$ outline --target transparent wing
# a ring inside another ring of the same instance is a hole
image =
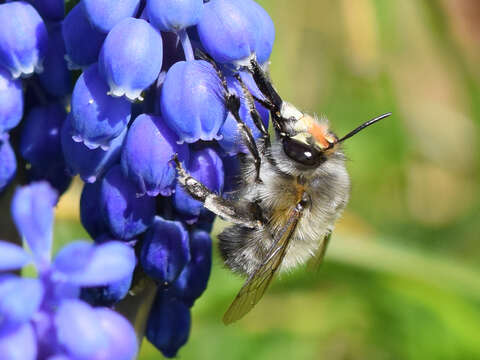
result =
[[[294,232],[302,213],[300,209],[295,209],[288,219],[287,223],[279,233],[276,238],[273,245],[269,251],[265,261],[257,269],[247,280],[226,312],[223,318],[223,322],[227,325],[240,319],[252,309],[259,301],[265,292],[282,262],[289,244],[291,238]]]
[[[332,233],[330,230],[324,237],[317,252],[313,258],[309,261],[308,265],[308,269],[312,271],[318,271],[323,262],[327,248],[331,238]]]

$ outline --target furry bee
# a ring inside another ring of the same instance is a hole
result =
[[[242,161],[240,183],[233,197],[224,198],[212,192],[186,172],[179,161],[175,158],[179,182],[193,198],[203,202],[205,207],[233,225],[225,229],[219,236],[219,247],[226,266],[235,272],[248,278],[223,317],[224,324],[229,324],[241,318],[255,306],[263,295],[276,274],[293,268],[312,258],[318,265],[322,261],[335,223],[345,207],[349,198],[350,184],[341,143],[366,127],[390,115],[386,113],[363,124],[340,139],[330,130],[327,119],[313,117],[299,110],[291,104],[282,100],[261,66],[252,58],[248,67],[264,98],[253,97],[238,75],[251,116],[262,135],[256,142],[249,128],[239,116],[240,98],[228,90],[224,76],[215,63],[207,54],[197,52],[198,57],[211,63],[216,70],[223,84],[226,107],[236,120],[244,143],[250,152]],[[265,128],[255,107],[256,100],[269,110],[275,134],[271,136]]]

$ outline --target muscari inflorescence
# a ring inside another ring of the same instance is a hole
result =
[[[226,76],[229,89],[243,99],[242,89],[233,74],[238,73],[253,95],[262,97],[250,75],[242,66],[254,55],[260,63],[267,63],[273,45],[274,27],[269,15],[254,0],[81,0],[66,15],[64,0],[31,0],[0,3],[0,192],[5,191],[18,171],[29,185],[16,190],[12,204],[12,215],[31,253],[4,242],[0,243],[0,272],[18,269],[30,261],[36,265],[39,279],[28,279],[9,274],[0,276],[0,353],[7,358],[123,359],[133,358],[137,351],[135,335],[127,321],[109,308],[126,296],[131,286],[135,266],[159,285],[147,324],[146,337],[167,356],[175,356],[179,348],[187,341],[190,327],[190,308],[206,288],[211,266],[211,231],[213,216],[176,184],[173,157],[176,153],[190,174],[218,193],[229,191],[235,184],[237,154],[247,151],[240,141],[236,122],[225,107],[222,84],[212,64],[195,58],[195,48],[211,55]],[[85,183],[80,202],[81,222],[96,244],[76,242],[63,248],[52,262],[51,255],[53,207],[77,173]],[[257,138],[259,134],[242,99],[239,113]],[[268,111],[256,104],[264,123],[268,125]]]

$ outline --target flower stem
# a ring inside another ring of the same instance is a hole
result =
[[[177,35],[179,36],[182,46],[186,60],[189,61],[194,60],[194,55],[191,43],[188,35],[186,31],[186,29],[182,29],[178,31]]]

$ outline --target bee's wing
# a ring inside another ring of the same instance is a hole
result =
[[[319,269],[323,262],[328,245],[329,244],[332,232],[328,230],[328,232],[324,237],[317,252],[313,258],[309,261],[308,266],[309,270],[313,271],[317,271]]]
[[[247,280],[226,312],[223,318],[223,322],[227,325],[240,319],[252,309],[259,301],[265,292],[282,262],[289,244],[291,238],[294,232],[302,213],[301,210],[295,209],[285,225],[279,233],[276,238],[273,245],[267,254],[266,259]]]

